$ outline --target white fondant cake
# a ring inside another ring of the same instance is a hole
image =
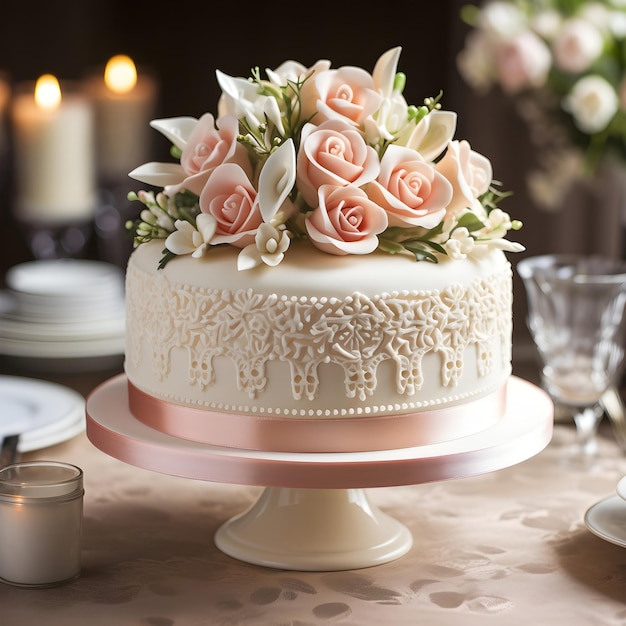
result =
[[[231,248],[219,248],[203,259],[181,258],[158,271],[157,267],[163,246],[157,241],[140,246],[132,255],[127,272],[127,325],[126,370],[129,381],[140,390],[164,401],[223,413],[226,421],[233,414],[325,419],[405,414],[457,405],[500,391],[511,372],[511,268],[502,251],[492,251],[479,259],[434,264],[417,263],[404,256],[374,254],[363,257],[339,257],[319,252],[302,241],[277,268],[237,272]],[[485,426],[477,414],[473,421],[465,416],[458,432],[468,433]]]
[[[288,61],[262,79],[257,71],[249,81],[217,73],[222,92],[219,115],[154,121],[153,125],[172,141],[181,164],[147,163],[130,173],[137,180],[163,187],[163,192],[130,194],[146,206],[134,226],[136,248],[129,261],[126,280],[127,318],[126,370],[131,412],[158,430],[204,443],[281,451],[356,451],[427,444],[475,433],[491,425],[503,414],[506,382],[511,372],[512,269],[503,252],[522,249],[504,238],[518,224],[495,205],[502,196],[493,186],[491,163],[463,141],[454,140],[456,114],[442,111],[437,98],[427,98],[421,107],[408,106],[402,95],[403,76],[396,71],[400,48],[382,54],[372,74],[351,66],[332,70],[327,60],[308,68]]]

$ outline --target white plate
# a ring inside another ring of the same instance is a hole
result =
[[[124,334],[125,328],[125,313],[122,305],[114,314],[104,319],[90,321],[78,319],[31,321],[13,316],[0,315],[0,337],[27,340],[42,339],[46,340],[55,339],[93,339],[99,337]]]
[[[12,267],[6,272],[6,282],[9,288],[18,293],[46,297],[52,296],[77,297],[81,298],[85,297],[85,290],[100,292],[105,291],[117,285],[121,277],[121,270],[116,266],[105,262],[74,259],[57,259],[51,260],[34,261],[20,264]]]
[[[18,444],[18,452],[24,453],[41,449],[66,441],[85,431],[86,419],[83,411],[81,410],[70,419],[64,420],[47,428],[40,429],[26,433],[20,437]]]
[[[69,358],[102,357],[123,354],[125,345],[124,334],[116,336],[106,337],[97,339],[45,341],[40,339],[36,340],[26,340],[4,337],[0,337],[0,354],[14,356],[40,358]]]
[[[588,529],[597,536],[605,540],[622,547],[626,547],[626,502],[618,496],[611,496],[597,503],[588,509],[585,515],[584,521]]]
[[[626,501],[626,476],[623,476],[618,483],[616,489],[617,494],[624,500]]]
[[[84,415],[85,400],[82,395],[71,389],[52,382],[29,378],[13,376],[0,376],[0,437],[16,434],[27,441],[36,442],[42,438],[48,440],[51,434],[57,433],[57,439],[63,431],[71,427]]]

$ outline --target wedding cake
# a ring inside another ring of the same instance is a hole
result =
[[[352,65],[335,69],[324,59],[308,68],[289,60],[262,78],[257,67],[248,80],[216,73],[222,91],[216,119],[210,114],[153,121],[152,125],[171,141],[178,163],[147,163],[130,173],[133,178],[161,189],[130,194],[145,206],[133,225],[135,246],[126,273],[127,324],[125,369],[131,411],[137,419],[163,432],[207,444],[274,451],[335,452],[386,449],[429,444],[469,435],[493,425],[504,414],[507,382],[511,372],[512,270],[504,252],[523,249],[505,236],[519,225],[496,205],[503,195],[494,186],[490,161],[472,149],[466,141],[454,139],[457,115],[441,109],[440,97],[425,99],[423,106],[409,106],[403,95],[405,77],[397,71],[399,47],[382,54],[371,74]]]

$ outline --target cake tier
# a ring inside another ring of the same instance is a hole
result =
[[[178,257],[158,271],[164,242],[154,241],[140,246],[131,256],[127,271],[127,337],[125,370],[132,389],[145,400],[156,399],[173,415],[163,422],[175,423],[180,408],[203,409],[210,420],[225,414],[269,418],[283,422],[291,420],[317,421],[374,418],[424,413],[433,421],[436,411],[459,407],[450,414],[452,426],[425,436],[429,441],[453,438],[484,429],[500,417],[501,408],[471,411],[461,405],[501,394],[511,371],[511,266],[502,251],[491,251],[476,259],[435,264],[383,253],[338,257],[319,252],[305,242],[293,242],[282,264],[238,272],[236,265],[237,250],[230,247],[213,247],[204,258]],[[185,417],[190,424],[201,420],[201,411]],[[417,445],[410,435],[402,445]],[[501,403],[493,400],[489,406],[500,407]]]

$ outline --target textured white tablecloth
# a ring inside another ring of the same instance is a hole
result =
[[[79,465],[85,472],[83,570],[79,580],[54,589],[28,590],[0,584],[0,625],[5,626],[168,626],[316,624],[463,625],[626,625],[626,549],[595,537],[584,525],[584,513],[595,502],[614,494],[617,482],[626,472],[626,457],[605,432],[597,465],[579,470],[563,463],[563,444],[573,436],[571,427],[557,423],[552,443],[539,455],[517,466],[477,477],[411,486],[367,490],[371,501],[406,525],[414,535],[414,545],[407,555],[390,563],[356,571],[304,573],[269,569],[237,561],[220,552],[213,543],[214,532],[226,520],[248,507],[260,492],[260,488],[195,481],[155,473],[124,464],[95,448],[84,435],[50,448],[24,455],[26,459],[40,458],[59,459]]]

